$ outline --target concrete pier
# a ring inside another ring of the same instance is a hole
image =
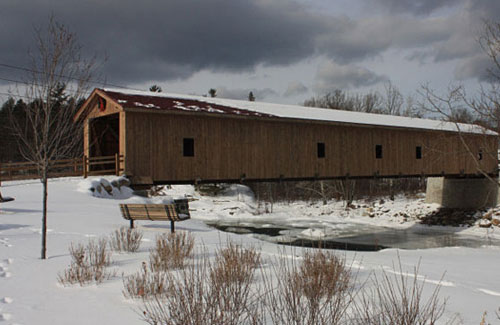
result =
[[[467,209],[476,209],[496,206],[500,202],[498,196],[499,196],[498,179],[476,178],[458,178],[436,177],[430,177],[427,179],[426,198],[426,203],[437,203],[444,207],[450,208]]]

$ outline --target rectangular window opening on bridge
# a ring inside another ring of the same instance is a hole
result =
[[[422,159],[422,148],[421,146],[417,146],[416,149],[416,159]]]
[[[325,143],[318,142],[317,145],[317,157],[320,158],[325,158],[325,152],[326,154],[325,147]]]
[[[186,157],[194,157],[194,139],[192,138],[184,138],[183,141],[183,156]]]
[[[382,159],[383,156],[382,151],[382,145],[377,144],[375,147],[375,151],[376,159]]]

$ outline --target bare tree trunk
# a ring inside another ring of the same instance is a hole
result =
[[[42,178],[43,194],[43,199],[42,220],[42,226],[41,235],[42,239],[41,252],[41,259],[46,259],[46,246],[47,224],[47,208],[48,190],[47,185],[48,187],[47,174],[47,170],[45,170],[44,169]]]
[[[85,96],[95,68],[95,59],[83,60],[81,54],[81,46],[77,43],[75,34],[68,31],[65,26],[57,22],[51,16],[46,29],[35,28],[34,33],[35,42],[37,51],[30,55],[32,59],[32,68],[27,70],[24,94],[17,96],[28,99],[26,105],[22,105],[19,112],[14,114],[13,110],[9,110],[9,123],[17,139],[20,152],[26,160],[35,164],[38,169],[38,175],[43,187],[42,202],[42,221],[41,234],[42,240],[41,259],[46,259],[47,223],[48,174],[52,161],[73,156],[77,147],[81,145],[80,140],[83,133],[83,124],[81,120],[74,121],[73,117],[77,110],[80,100]]]
[[[325,190],[324,183],[323,181],[320,181],[320,188],[323,204],[323,205],[327,205],[327,194]]]

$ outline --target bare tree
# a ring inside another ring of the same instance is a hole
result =
[[[361,112],[372,113],[376,113],[380,112],[380,108],[382,101],[380,95],[376,92],[370,92],[362,97],[362,105],[360,110],[357,110]]]
[[[423,99],[422,107],[424,107],[434,115],[440,116],[444,120],[452,122],[456,124],[459,135],[465,151],[472,157],[478,169],[484,176],[488,177],[488,171],[483,171],[478,161],[483,157],[475,152],[465,140],[462,134],[460,123],[473,123],[482,126],[487,130],[492,130],[500,134],[500,22],[485,21],[483,33],[479,39],[480,45],[492,62],[492,68],[488,69],[490,78],[489,82],[485,84],[481,84],[478,91],[472,95],[468,94],[466,88],[462,85],[450,86],[446,94],[440,95],[434,90],[427,85],[422,86],[419,93]],[[497,149],[487,153],[496,159],[497,155]]]
[[[401,115],[401,110],[404,103],[404,99],[399,89],[395,86],[389,81],[384,86],[385,89],[384,106],[385,113],[392,115]]]
[[[371,113],[375,113],[380,112],[380,108],[382,101],[381,96],[376,92],[370,92],[366,94],[352,94],[340,89],[336,89],[331,92],[324,95],[310,98],[303,103],[304,106],[334,109],[352,111]]]
[[[30,52],[31,64],[23,90],[18,90],[27,100],[28,104],[24,106],[21,119],[14,114],[10,114],[10,120],[13,131],[17,137],[20,151],[22,155],[26,160],[35,164],[38,171],[39,178],[43,186],[42,231],[41,258],[46,259],[47,208],[49,171],[54,160],[65,158],[73,154],[81,142],[82,126],[81,122],[73,122],[73,117],[82,98],[86,95],[91,77],[95,68],[95,59],[84,60],[81,55],[81,47],[77,42],[75,34],[71,32],[63,25],[57,22],[54,17],[50,17],[47,27],[34,29],[35,52]]]
[[[402,111],[402,116],[408,117],[423,118],[425,114],[423,113],[425,113],[418,104],[413,95],[409,95],[406,97],[405,104],[405,108],[403,112]]]
[[[482,35],[479,40],[480,45],[484,51],[489,57],[494,64],[494,68],[489,70],[490,76],[497,81],[500,81],[500,22],[485,21],[484,25],[484,29]]]

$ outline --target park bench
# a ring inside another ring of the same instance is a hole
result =
[[[166,221],[171,221],[171,233],[175,232],[175,227],[174,223],[178,221],[183,221],[190,218],[188,200],[186,199],[181,199],[179,200],[174,200],[174,204],[120,204],[121,213],[123,218],[130,221],[130,228],[134,228],[134,221],[137,220]]]

